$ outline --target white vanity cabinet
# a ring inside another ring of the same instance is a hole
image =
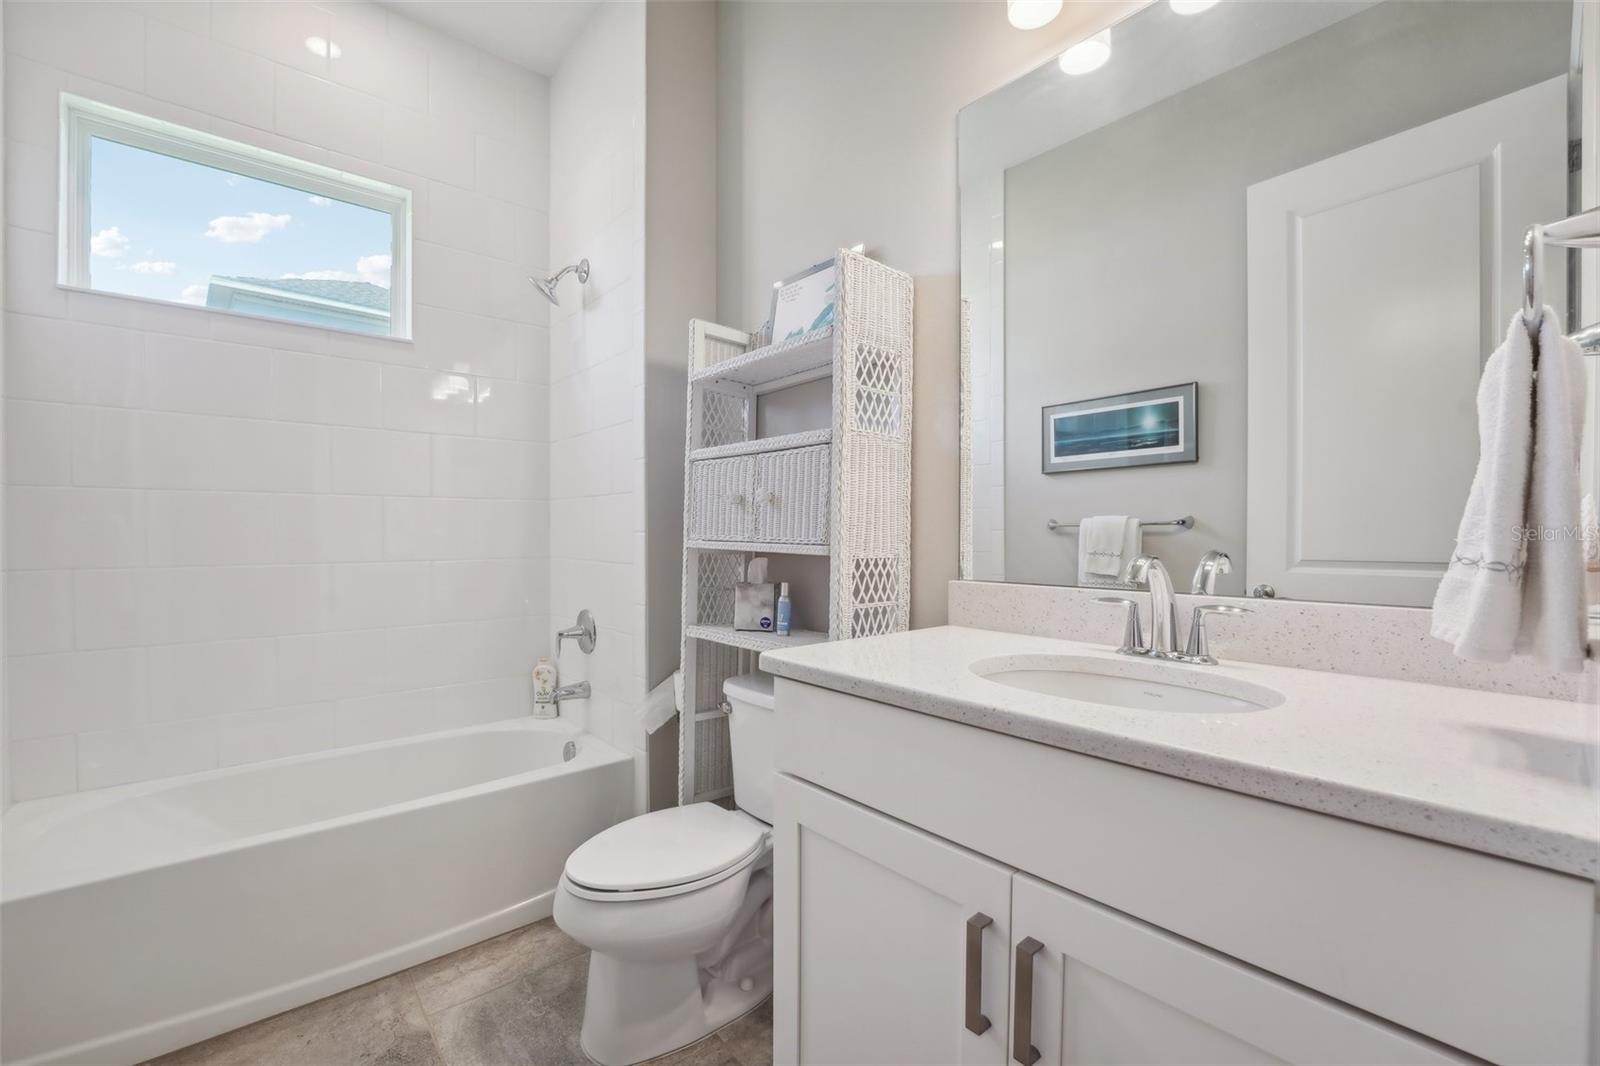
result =
[[[1099,759],[780,677],[778,681],[774,1034],[778,1063],[1022,1064],[1590,1062],[1596,952],[1594,884],[1575,877]]]
[[[778,934],[793,950],[780,960],[797,987],[801,1008],[777,1033],[780,1061],[851,1066],[879,1063],[934,1064],[1100,1064],[1328,1062],[1345,1064],[1462,1063],[1473,1061],[1438,1045],[793,778],[778,782],[779,883],[792,888],[795,907],[783,909]]]

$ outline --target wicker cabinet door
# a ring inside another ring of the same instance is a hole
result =
[[[755,457],[754,484],[755,514],[755,540],[763,543],[820,545],[827,543],[829,524],[829,484],[830,446],[820,445],[760,454]]]
[[[691,540],[740,542],[753,540],[752,480],[754,463],[749,455],[729,458],[700,460],[692,464],[689,530]]]

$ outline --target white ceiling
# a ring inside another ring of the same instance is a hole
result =
[[[599,0],[379,0],[385,6],[458,39],[544,75],[553,75],[568,47],[574,42]]]

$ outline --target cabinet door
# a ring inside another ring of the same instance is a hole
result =
[[[749,455],[728,458],[700,460],[692,463],[689,532],[690,540],[712,540],[738,542],[751,540],[753,529],[752,483],[754,463]]]
[[[793,778],[780,776],[776,785],[775,998],[775,1054],[778,1062],[817,1064],[1002,1064],[1005,1056],[1010,869]]]
[[[1013,882],[1013,1029],[1008,1035],[1010,1060],[1023,1064],[1199,1064],[1317,1063],[1356,1064],[1466,1063],[1478,1061],[1228,957],[1020,873]]]
[[[754,482],[756,509],[756,541],[767,543],[824,544],[828,539],[830,494],[829,489],[830,446],[823,445],[783,450],[757,455],[755,459]]]

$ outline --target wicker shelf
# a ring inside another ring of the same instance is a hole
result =
[[[731,727],[721,708],[726,679],[758,670],[761,652],[900,631],[909,625],[911,432],[913,383],[913,284],[910,276],[845,249],[835,255],[834,325],[751,351],[752,333],[696,318],[689,323],[681,665],[686,716],[679,734],[679,801],[689,803],[732,794]],[[801,594],[826,607],[826,632],[796,630],[786,637],[733,629],[735,587],[744,579],[749,555],[774,556],[772,572],[801,580]],[[831,403],[828,428],[759,439],[759,398],[802,383],[825,381]],[[800,565],[796,556],[816,557],[820,563]]]
[[[695,624],[684,630],[687,637],[757,652],[795,647],[825,642],[829,639],[825,632],[805,630],[793,630],[786,636],[756,631],[734,630],[731,626]]]
[[[831,429],[825,428],[696,449],[688,454],[690,461],[729,457],[826,444],[831,440]]]
[[[691,540],[686,542],[685,548],[702,551],[746,552],[765,555],[780,554],[811,555],[829,555],[831,549],[829,544],[737,542],[731,541]]]
[[[799,383],[805,379],[827,377],[832,372],[834,327],[830,326],[794,338],[765,346],[736,357],[717,362],[694,373],[689,380],[695,385],[711,383],[739,385],[760,392]]]

